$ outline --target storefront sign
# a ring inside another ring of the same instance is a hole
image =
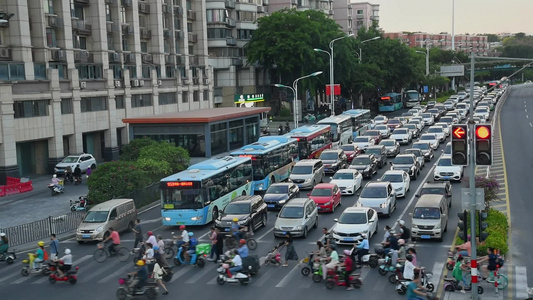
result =
[[[259,93],[261,94],[236,94],[234,100],[235,103],[244,103],[257,102],[261,102],[265,101],[265,94]]]

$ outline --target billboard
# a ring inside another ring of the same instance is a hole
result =
[[[464,76],[464,65],[451,65],[447,66],[441,66],[440,71],[440,75],[443,76],[447,77]]]

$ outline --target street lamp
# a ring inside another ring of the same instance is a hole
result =
[[[359,63],[363,62],[362,61],[362,52],[361,45],[367,42],[376,40],[380,39],[380,36],[378,36],[376,37],[362,41],[359,46]]]
[[[333,89],[334,83],[334,67],[333,63],[334,55],[333,46],[334,42],[345,38],[353,36],[354,35],[353,33],[348,35],[331,40],[329,44],[329,48],[331,49],[331,52],[326,51],[321,49],[316,49],[315,47],[314,51],[327,53],[330,57],[330,92],[331,110],[331,114],[334,115],[334,93]]]
[[[322,71],[318,71],[308,75],[298,78],[293,82],[293,87],[281,84],[274,84],[275,87],[282,88],[288,88],[292,90],[294,94],[293,105],[294,124],[294,128],[298,128],[298,112],[296,103],[297,99],[297,84],[299,80],[319,75],[323,73]]]
[[[429,74],[429,47],[426,47],[426,52],[420,51],[416,51],[416,53],[424,54],[426,57],[426,76],[430,75]]]

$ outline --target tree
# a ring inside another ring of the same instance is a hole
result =
[[[500,37],[499,39],[498,35],[494,34],[485,34],[488,38],[488,42],[490,43],[494,42],[498,42],[500,41]]]
[[[120,159],[123,161],[135,161],[139,158],[140,152],[142,148],[157,143],[154,140],[147,137],[142,137],[144,138],[138,138],[134,139],[127,144],[122,147],[121,152]]]
[[[173,144],[163,141],[162,141],[149,144],[141,148],[139,152],[138,162],[152,173],[159,170],[158,175],[167,175],[184,170],[188,166],[190,159],[188,151],[181,147],[177,147]]]

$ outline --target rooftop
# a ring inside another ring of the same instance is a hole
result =
[[[182,123],[207,123],[219,121],[254,115],[270,111],[271,107],[255,107],[251,108],[231,107],[226,107],[222,108],[215,108],[186,111],[156,115],[151,115],[132,118],[128,118],[121,120],[125,123],[134,124],[159,124]]]

